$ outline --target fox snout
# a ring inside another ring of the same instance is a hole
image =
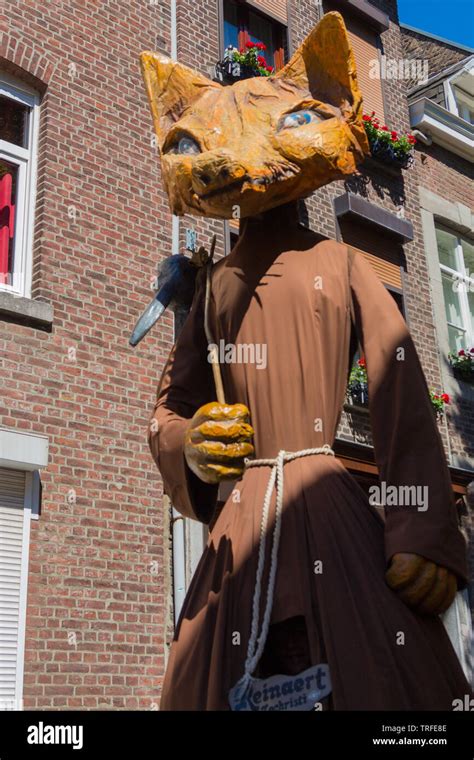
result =
[[[197,195],[202,196],[206,196],[217,191],[224,190],[234,184],[243,182],[247,176],[247,171],[244,165],[232,157],[227,150],[216,150],[209,151],[194,160],[192,171],[192,186]]]

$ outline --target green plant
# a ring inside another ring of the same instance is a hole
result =
[[[455,352],[448,354],[448,357],[452,367],[459,375],[466,379],[472,379],[474,376],[474,348],[470,348],[469,350],[465,349],[460,349],[456,354]]]
[[[261,53],[265,51],[266,47],[264,43],[248,41],[245,46],[238,51],[236,49],[233,53],[233,61],[238,62],[241,66],[245,66],[253,70],[261,76],[270,76],[273,71],[273,67],[268,65],[264,57]]]
[[[350,372],[348,386],[349,390],[356,389],[362,385],[366,386],[368,381],[367,374],[365,359],[362,356],[352,368]]]
[[[430,396],[432,404],[437,414],[443,414],[444,412],[445,406],[450,404],[450,399],[449,395],[445,393],[439,394],[435,394],[434,390],[430,388]]]
[[[411,134],[399,132],[391,129],[386,125],[380,126],[380,122],[373,111],[370,115],[364,115],[363,120],[365,129],[371,150],[372,156],[381,160],[386,160],[390,162],[399,164],[402,168],[406,168],[412,161],[412,150],[413,146],[416,142],[416,138]]]

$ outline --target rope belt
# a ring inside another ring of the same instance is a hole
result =
[[[281,520],[283,504],[284,476],[284,464],[299,458],[320,454],[335,456],[334,451],[326,443],[323,447],[306,449],[295,452],[279,451],[277,457],[268,459],[245,460],[246,469],[254,467],[269,466],[271,471],[264,499],[260,530],[258,560],[252,610],[252,616],[251,629],[243,677],[240,683],[244,684],[248,682],[262,655],[268,633],[272,608],[277,566],[277,558],[281,529]],[[262,583],[265,561],[266,535],[272,493],[276,488],[276,500],[275,523],[272,539],[270,572],[265,607],[260,635],[258,633],[259,612],[262,589]]]

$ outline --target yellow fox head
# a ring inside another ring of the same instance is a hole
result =
[[[163,178],[173,213],[180,215],[187,213],[215,218],[247,217],[309,194],[315,189],[333,180],[352,173],[368,151],[368,144],[362,122],[362,98],[358,88],[354,59],[342,17],[339,13],[327,13],[312,31],[285,67],[273,76],[247,79],[226,87],[158,53],[148,52],[141,53],[141,64],[161,154]]]

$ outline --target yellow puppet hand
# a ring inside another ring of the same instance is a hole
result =
[[[242,404],[225,404],[215,401],[204,405],[195,414],[186,433],[184,452],[188,466],[203,482],[215,484],[223,480],[239,479],[243,474],[245,458],[253,456],[254,450],[251,440],[254,432],[249,422],[249,410]]]
[[[446,611],[454,599],[457,589],[457,583],[456,576],[449,570],[416,554],[406,553],[397,553],[393,557],[385,577],[388,584],[399,597],[403,601],[417,612],[428,615],[438,615]]]

